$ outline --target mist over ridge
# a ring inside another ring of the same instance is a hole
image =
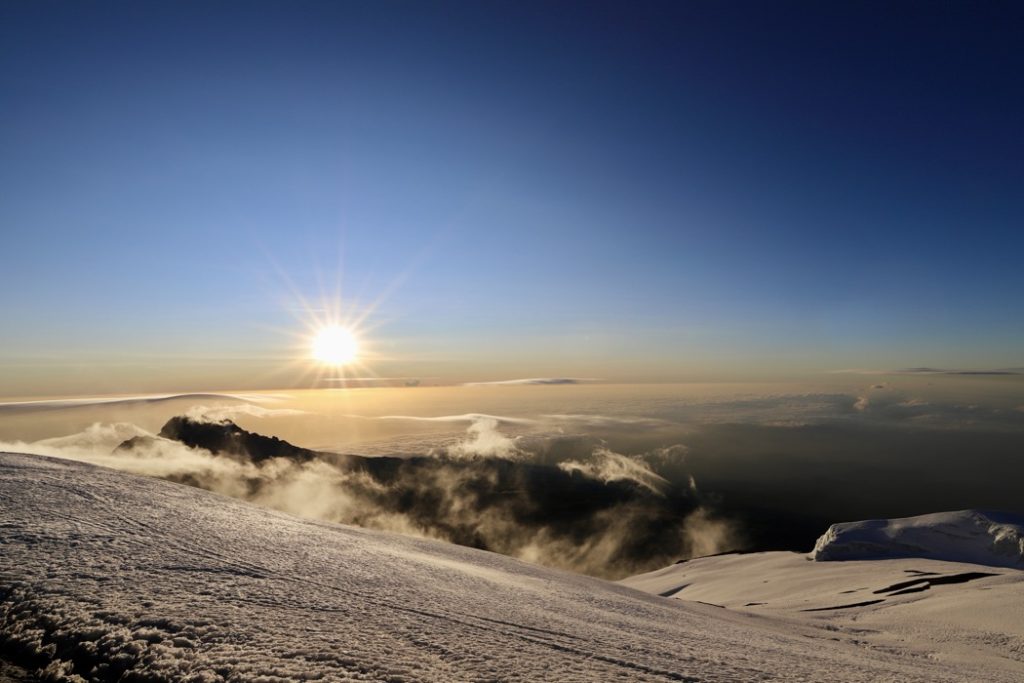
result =
[[[157,436],[141,436],[124,441],[114,449],[114,465],[149,474],[148,461],[158,457],[162,468],[180,457],[183,467],[160,475],[172,480],[228,494],[304,516],[427,537],[494,551],[547,565],[603,576],[618,577],[686,557],[716,552],[741,545],[733,523],[717,517],[702,504],[699,492],[688,478],[681,486],[654,473],[642,457],[617,454],[591,438],[566,436],[509,438],[498,431],[496,419],[474,415],[464,439],[419,456],[387,457],[316,452],[240,429],[232,421],[172,417]],[[651,456],[664,460],[684,457],[685,449],[665,449]],[[195,468],[195,455],[210,462],[210,468]],[[192,452],[189,456],[178,455],[183,446]]]
[[[739,392],[687,397],[679,388],[538,386],[427,388],[278,395],[269,403],[229,397],[197,403],[193,396],[169,403],[67,409],[64,415],[123,417],[133,421],[89,423],[79,432],[25,442],[4,442],[0,448],[69,457],[194,485],[300,515],[441,539],[577,571],[613,577],[653,568],[691,556],[742,548],[808,550],[822,531],[834,522],[977,507],[1021,510],[1014,483],[1024,471],[1017,457],[1024,447],[1024,416],[1009,393],[1003,402],[951,402],[939,391],[910,391],[879,381],[855,391]],[[356,430],[365,440],[325,450],[322,436],[299,440],[293,434],[320,434],[326,428]],[[184,435],[181,427],[208,433]],[[54,421],[61,411],[46,409]]]

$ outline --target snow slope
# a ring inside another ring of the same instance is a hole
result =
[[[817,541],[811,558],[819,561],[915,557],[1024,569],[1024,517],[1000,513],[971,510],[964,510],[893,519],[870,520],[832,525]]]
[[[934,662],[959,672],[963,681],[1024,681],[1024,572],[1014,569],[922,559],[894,559],[836,562],[813,562],[804,554],[785,552],[747,553],[699,558],[623,580],[622,584],[679,601],[698,601],[764,619],[816,627],[838,642],[853,643],[867,652],[887,653],[896,661]]]
[[[728,609],[647,594],[629,587],[550,569],[459,546],[295,518],[193,488],[69,461],[0,453],[0,655],[12,663],[45,670],[49,680],[70,681],[456,681],[1019,681],[1020,669],[936,656],[916,645],[875,647],[858,630],[822,617],[798,617],[783,608],[762,616],[746,608]],[[966,584],[993,589],[987,599],[1008,601],[1003,631],[983,637],[1004,639],[1004,650],[1019,653],[1020,575],[1008,573]],[[678,586],[678,573],[703,566],[698,561],[668,568],[634,584],[646,590],[660,581]],[[792,555],[801,566],[829,570],[867,564],[857,582],[867,582],[876,563],[812,563]],[[755,578],[740,572],[732,589]],[[710,557],[710,567],[733,561]],[[778,571],[799,576],[799,570],[785,566]]]

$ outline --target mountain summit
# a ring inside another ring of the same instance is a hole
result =
[[[210,421],[199,420],[186,416],[175,416],[168,420],[159,433],[160,437],[177,441],[193,448],[202,448],[216,454],[224,454],[246,457],[258,463],[268,459],[280,457],[300,461],[312,460],[318,454],[314,451],[299,447],[273,436],[268,436],[246,431],[230,420]]]

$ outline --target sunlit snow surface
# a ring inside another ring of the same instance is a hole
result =
[[[887,653],[895,661],[915,661],[939,666],[947,672],[958,672],[960,681],[1024,681],[1024,572],[1016,569],[918,558],[815,562],[802,554],[785,551],[703,557],[624,580],[620,583],[672,600],[716,604],[724,610],[770,621],[815,626],[836,641],[855,644],[866,653]]]
[[[45,670],[50,681],[364,681],[647,681],[951,681],[976,680],[977,670],[928,653],[918,645],[874,647],[853,630],[820,617],[801,619],[788,612],[772,617],[651,595],[621,585],[526,564],[506,557],[447,544],[298,519],[196,489],[73,462],[0,453],[0,652],[7,661]],[[1019,680],[1008,667],[991,667],[984,680]],[[1006,649],[1020,648],[1019,635],[1003,635]]]

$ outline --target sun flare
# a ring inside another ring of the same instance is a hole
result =
[[[353,333],[347,328],[337,325],[328,325],[318,330],[313,337],[311,347],[311,354],[313,359],[324,364],[334,366],[342,366],[353,362],[357,359],[359,351],[358,341]]]

